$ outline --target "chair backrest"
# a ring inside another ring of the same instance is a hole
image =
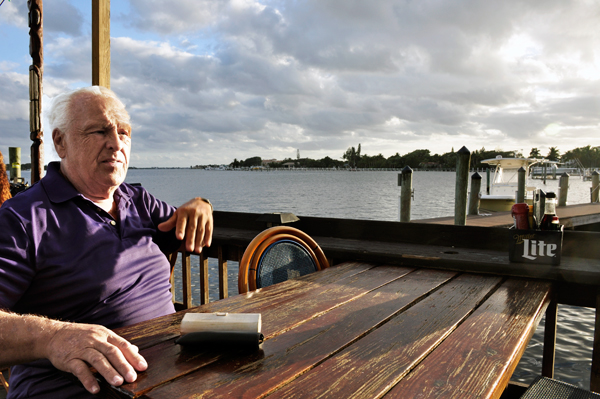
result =
[[[5,390],[7,394],[9,390],[9,385],[8,380],[10,377],[10,369],[8,368],[2,368],[4,369],[0,369],[0,386],[2,386]]]
[[[238,287],[240,294],[281,282],[329,267],[329,263],[319,245],[309,236],[296,228],[285,226],[276,226],[262,232],[253,239],[246,249],[239,264]]]

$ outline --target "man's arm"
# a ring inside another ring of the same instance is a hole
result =
[[[187,251],[199,253],[204,246],[210,246],[212,239],[213,226],[212,207],[209,203],[199,197],[197,197],[180,206],[168,220],[158,225],[159,230],[165,232],[172,230],[170,229],[176,228],[175,232],[176,236],[179,240],[185,239],[185,247]]]
[[[72,323],[56,321],[42,317],[29,315],[20,315],[0,310],[0,339],[3,345],[0,354],[0,367],[18,364],[40,359],[48,359],[56,368],[74,374],[88,391],[94,394],[100,390],[99,385],[90,371],[88,364],[93,367],[112,385],[118,386],[125,382],[134,382],[137,377],[136,371],[144,371],[147,367],[146,361],[138,352],[138,348],[106,328],[98,325]]]

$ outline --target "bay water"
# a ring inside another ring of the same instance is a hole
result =
[[[216,210],[254,213],[291,212],[300,217],[306,216],[391,221],[398,221],[400,188],[398,184],[399,171],[339,171],[288,170],[263,172],[257,171],[225,171],[193,169],[129,169],[126,181],[130,183],[140,183],[153,195],[175,206],[180,205],[196,196],[209,197]],[[589,390],[595,309],[559,305],[555,374],[555,378]],[[415,171],[413,175],[414,199],[411,206],[411,220],[450,216],[454,214],[455,172]],[[541,373],[543,338],[543,319],[511,380],[528,383]],[[590,182],[576,176],[570,176],[568,204],[590,203]],[[211,301],[217,300],[217,260],[211,260],[209,266]],[[237,263],[228,261],[229,273],[229,296],[237,294]],[[558,193],[558,180],[547,180],[545,185],[539,180],[532,180],[530,185]],[[199,301],[198,263],[192,262],[194,269],[192,273],[195,304]],[[23,176],[28,179],[28,173],[24,171]],[[481,183],[485,187],[485,177]]]

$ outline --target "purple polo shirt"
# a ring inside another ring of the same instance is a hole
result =
[[[169,280],[170,266],[163,252],[170,252],[178,248],[180,242],[176,240],[173,231],[164,234],[157,229],[158,224],[168,219],[176,209],[153,197],[143,188],[122,184],[115,193],[120,219],[116,220],[82,195],[59,173],[60,162],[48,164],[47,174],[40,182],[3,204],[0,210],[0,307],[18,313],[29,313],[72,322],[99,324],[112,329],[174,312]],[[53,367],[47,359],[12,367],[9,398],[61,398],[93,396]]]

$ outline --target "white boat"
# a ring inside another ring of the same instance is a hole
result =
[[[526,182],[529,175],[529,169],[531,165],[544,161],[543,159],[525,158],[504,158],[500,155],[495,158],[481,161],[490,165],[495,166],[490,183],[489,192],[487,190],[487,184],[485,191],[480,196],[480,210],[495,211],[510,211],[516,200],[518,185],[518,172],[521,167],[525,169]],[[526,185],[525,197],[526,203],[532,203],[533,193],[536,187]]]

